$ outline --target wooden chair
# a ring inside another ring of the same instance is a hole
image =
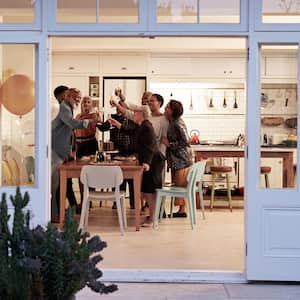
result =
[[[212,179],[211,202],[210,200],[210,208],[211,212],[214,206],[215,185],[215,183],[217,175],[221,175],[225,174],[226,179],[227,191],[228,201],[230,210],[232,213],[232,205],[231,190],[229,178],[229,175],[232,171],[232,167],[230,166],[211,166],[210,169],[211,169]]]
[[[269,179],[268,175],[271,171],[271,167],[267,166],[262,166],[261,165],[260,170],[261,175],[264,175],[265,179],[265,187],[268,188],[270,187]]]

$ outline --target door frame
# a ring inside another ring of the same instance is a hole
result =
[[[247,137],[246,154],[247,158],[246,179],[247,208],[246,219],[246,247],[247,251],[246,260],[246,276],[248,280],[287,280],[300,281],[300,276],[298,271],[300,266],[300,252],[295,255],[280,255],[267,251],[268,243],[266,237],[271,235],[268,225],[268,220],[273,217],[275,219],[274,214],[289,214],[293,215],[293,212],[300,215],[300,204],[296,202],[299,197],[299,176],[297,182],[297,188],[285,188],[280,190],[260,188],[260,83],[261,73],[260,64],[260,45],[296,44],[299,48],[300,42],[299,34],[290,32],[282,34],[266,32],[254,32],[249,37],[249,53],[247,87],[247,99],[252,99],[247,102],[247,124],[246,129]],[[298,73],[298,85],[297,90],[299,96],[299,70]],[[299,159],[299,145],[298,143],[297,156]],[[298,48],[298,71],[299,69],[299,50]],[[300,107],[298,102],[298,117]],[[297,174],[299,175],[299,167],[297,167]]]
[[[35,137],[35,183],[33,187],[21,186],[20,189],[22,194],[28,192],[31,200],[29,203],[29,209],[31,212],[32,217],[31,221],[33,225],[42,224],[46,224],[49,219],[50,207],[48,201],[43,201],[43,199],[50,199],[50,184],[48,181],[50,169],[50,163],[48,157],[48,145],[49,143],[47,134],[45,132],[49,126],[48,113],[50,105],[44,100],[48,98],[48,75],[47,68],[48,64],[47,51],[47,40],[43,34],[37,33],[26,33],[0,32],[0,44],[32,44],[36,45],[35,52]],[[13,197],[16,191],[16,187],[8,187],[1,187],[1,191],[6,193],[8,200],[11,194]],[[9,211],[13,209],[12,204],[8,201],[8,205]]]

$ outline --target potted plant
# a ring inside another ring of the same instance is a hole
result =
[[[29,196],[27,192],[22,196],[18,187],[15,196],[10,198],[14,209],[14,218],[10,227],[10,218],[5,194],[3,194],[0,206],[0,299],[13,300],[21,299],[26,300],[68,300],[73,299],[78,291],[87,286],[97,293],[106,294],[118,290],[116,285],[106,285],[98,280],[103,274],[96,266],[102,259],[99,252],[108,245],[97,236],[90,237],[89,233],[78,230],[78,225],[71,208],[67,209],[63,230],[59,231],[56,227],[50,224],[45,228],[40,225],[34,228],[30,228],[30,211],[23,211],[29,202]]]

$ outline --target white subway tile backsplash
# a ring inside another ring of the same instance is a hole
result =
[[[232,140],[236,139],[240,133],[245,134],[245,115],[206,115],[192,116],[184,115],[183,118],[186,124],[189,134],[191,130],[195,129],[199,130],[200,140]]]

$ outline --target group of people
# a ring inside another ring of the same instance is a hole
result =
[[[81,103],[82,112],[74,118],[73,113],[74,108],[80,104],[81,94],[79,90],[73,88],[64,90],[62,95],[58,98],[56,92],[62,88],[58,87],[53,91],[60,104],[59,113],[52,122],[52,183],[51,187],[52,199],[51,203],[52,220],[58,215],[59,166],[66,160],[70,159],[71,145],[75,145],[75,149],[78,157],[94,154],[98,148],[98,144],[95,135],[97,127],[101,131],[110,130],[110,137],[121,155],[128,155],[135,154],[144,171],[142,181],[141,192],[149,208],[149,215],[141,226],[149,227],[153,224],[153,220],[155,207],[156,189],[161,187],[164,180],[165,168],[165,161],[167,161],[167,167],[172,173],[172,182],[179,186],[186,186],[186,180],[189,169],[192,164],[192,152],[189,142],[186,126],[182,118],[183,112],[183,107],[181,102],[177,100],[170,100],[165,107],[165,112],[160,112],[164,102],[163,96],[146,91],[143,95],[140,105],[132,105],[126,101],[121,89],[116,89],[119,101],[111,100],[110,104],[116,108],[116,114],[102,123],[97,113],[93,111],[92,103],[90,97],[84,97]],[[179,210],[172,217],[186,217],[185,206],[185,200],[177,198],[174,204],[179,206]],[[134,208],[133,184],[129,180],[130,206]],[[71,189],[71,183],[67,183],[67,197],[71,205],[75,205],[72,196],[69,197],[69,189]],[[126,181],[120,188],[126,189]],[[70,142],[75,135],[75,143]]]

